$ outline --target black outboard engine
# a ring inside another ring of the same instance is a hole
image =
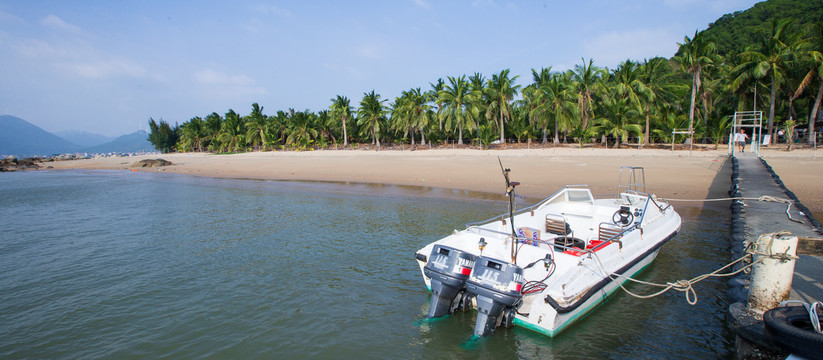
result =
[[[476,295],[478,315],[474,335],[483,336],[490,334],[502,321],[501,315],[505,314],[507,327],[511,325],[515,310],[522,298],[522,289],[524,284],[523,269],[514,264],[483,256],[476,261],[471,275],[466,284],[467,292]]]
[[[435,244],[424,268],[424,274],[431,279],[431,285],[432,295],[428,318],[439,317],[451,313],[464,298],[456,299],[465,289],[465,281],[469,276],[476,260],[476,255],[446,246]]]

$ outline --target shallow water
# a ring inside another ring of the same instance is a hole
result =
[[[413,257],[416,250],[471,221],[485,219],[504,211],[506,204],[500,198],[459,191],[395,186],[210,179],[176,175],[106,171],[43,171],[0,174],[0,186],[5,194],[0,201],[0,322],[0,358],[391,358],[607,358],[611,359],[728,358],[732,342],[723,318],[726,305],[723,280],[711,279],[698,285],[699,305],[689,306],[680,292],[644,301],[619,292],[595,312],[554,339],[520,328],[500,329],[492,336],[471,342],[475,312],[459,313],[438,321],[421,321],[428,309],[429,296]],[[641,279],[660,282],[688,278],[713,270],[728,261],[728,213],[711,209],[679,208],[684,220],[682,232],[664,247],[654,264],[641,274]],[[631,285],[638,293],[648,290]]]

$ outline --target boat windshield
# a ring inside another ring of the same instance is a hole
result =
[[[594,200],[589,189],[585,188],[566,188],[563,192],[559,193],[547,202],[547,204],[552,204],[566,202],[579,203],[594,204]]]

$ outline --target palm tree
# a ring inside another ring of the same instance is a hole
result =
[[[491,91],[487,86],[487,82],[485,78],[481,73],[476,72],[468,77],[470,92],[475,95],[473,98],[473,104],[477,106],[479,111],[477,116],[475,116],[472,120],[477,126],[477,130],[478,140],[480,137],[480,131],[479,127],[482,123],[483,116],[480,114],[484,113],[484,109],[488,109],[490,105],[490,99],[488,95]],[[486,113],[486,118],[489,119],[489,113]],[[496,122],[493,127],[497,126]]]
[[[435,102],[437,107],[436,111],[438,115],[439,121],[439,130],[443,130],[442,118],[439,115],[442,109],[442,102],[440,99],[440,92],[445,88],[445,84],[442,78],[438,78],[438,80],[434,83],[430,83],[431,90],[427,92],[428,97],[430,102]]]
[[[348,146],[348,141],[346,120],[352,117],[352,110],[349,99],[344,96],[337,95],[335,99],[331,99],[333,103],[330,108],[331,112],[330,119],[338,119],[342,122],[343,142],[343,146]]]
[[[202,143],[205,135],[204,126],[205,124],[202,118],[198,117],[194,117],[181,126],[181,135],[179,141],[179,145],[183,151],[202,151]]]
[[[510,120],[511,116],[511,106],[510,101],[517,95],[520,85],[514,85],[514,83],[519,76],[509,77],[510,70],[506,69],[497,74],[493,74],[488,83],[487,89],[489,94],[489,105],[487,111],[487,119],[491,113],[498,120],[500,127],[500,142],[505,144],[505,134],[504,125],[506,121]]]
[[[542,144],[548,143],[547,136],[547,129],[549,118],[545,105],[546,101],[546,97],[543,89],[550,80],[551,74],[551,67],[543,68],[539,71],[532,69],[533,83],[524,88],[522,92],[525,106],[529,111],[529,118],[530,122],[539,126],[542,128]]]
[[[387,111],[382,103],[386,100],[380,100],[380,94],[375,94],[374,90],[369,93],[364,93],[364,96],[357,111],[359,116],[358,125],[362,126],[364,125],[371,129],[370,130],[373,145],[380,146],[379,138],[381,124],[386,121],[386,117]]]
[[[616,140],[614,148],[618,148],[621,142],[621,140],[626,143],[628,135],[633,132],[639,135],[642,131],[641,126],[632,122],[640,115],[635,107],[628,98],[617,96],[606,96],[600,106],[603,116],[595,120],[597,130],[604,134],[613,136]]]
[[[289,126],[288,135],[286,139],[286,145],[298,146],[298,149],[310,146],[318,135],[318,132],[314,123],[316,116],[308,110],[294,113],[289,119]]]
[[[215,112],[210,113],[212,114],[207,115],[204,121],[204,133],[205,141],[209,143],[208,148],[213,151],[217,149],[219,141],[218,138],[220,131],[222,128],[223,119],[220,115]]]
[[[716,151],[719,147],[720,143],[721,143],[725,140],[725,136],[729,134],[729,129],[731,126],[730,117],[726,116],[714,118],[716,119],[710,123],[707,129],[709,134],[714,141]]]
[[[630,102],[638,104],[641,102],[640,97],[645,95],[646,89],[645,84],[639,80],[639,64],[629,59],[627,59],[616,67],[612,74],[612,79],[614,82],[614,87],[615,93],[623,97],[628,98]]]
[[[747,61],[739,66],[741,81],[748,77],[759,79],[768,77],[771,83],[769,116],[767,133],[773,138],[775,105],[779,83],[784,76],[789,63],[797,61],[797,48],[805,41],[798,32],[792,31],[789,27],[797,20],[789,18],[779,20],[775,18],[772,22],[770,34],[761,37],[757,47],[746,51],[740,54]]]
[[[318,146],[323,147],[327,146],[329,141],[336,144],[336,140],[334,134],[336,121],[330,119],[329,114],[329,110],[321,110],[316,113],[314,124],[318,133],[318,135],[315,140]]]
[[[400,98],[397,99],[392,111],[392,119],[397,129],[401,129],[406,133],[413,133],[417,129],[420,133],[421,138],[420,144],[425,146],[425,132],[428,128],[430,120],[430,106],[427,94],[423,93],[420,88],[415,88],[403,92]],[[414,143],[414,138],[412,134],[411,140],[412,146]]]
[[[289,133],[290,118],[294,113],[293,109],[290,109],[290,113],[280,110],[277,111],[275,115],[269,117],[270,120],[266,129],[268,142],[267,146],[274,148],[275,145],[281,145],[285,144],[285,139],[288,137]]]
[[[651,111],[657,101],[674,98],[672,92],[677,85],[673,84],[670,80],[672,74],[671,69],[667,60],[663,58],[658,57],[650,60],[645,60],[643,65],[640,66],[638,77],[638,81],[642,83],[646,89],[639,98],[644,108],[645,121],[644,132],[644,140],[643,145],[647,145],[650,141],[650,132],[651,126],[650,121],[651,115]]]
[[[237,152],[241,147],[245,146],[245,135],[246,133],[244,123],[239,115],[232,109],[230,109],[225,115],[225,120],[223,121],[221,129],[218,136],[218,140],[220,143],[220,148],[225,151],[231,150]]]
[[[694,119],[695,103],[697,95],[701,88],[701,83],[703,70],[714,64],[714,57],[716,49],[715,42],[707,41],[695,30],[695,35],[691,38],[684,36],[684,43],[678,43],[680,55],[675,56],[675,60],[679,63],[684,71],[692,75],[692,83],[691,98],[689,112],[689,131],[694,132]],[[691,135],[691,141],[693,141],[693,132]]]
[[[808,86],[815,80],[819,83],[813,106],[809,116],[807,134],[808,134],[807,143],[811,146],[814,142],[814,127],[816,123],[823,95],[823,21],[818,21],[809,28],[810,32],[808,57],[811,64],[811,68],[806,75],[794,95],[793,99],[799,97]]]
[[[573,126],[571,122],[578,103],[578,94],[576,93],[569,77],[563,74],[557,73],[549,73],[548,69],[544,69],[539,73],[532,70],[536,82],[535,92],[535,96],[537,104],[530,114],[546,120],[538,120],[543,126],[543,143],[547,143],[546,134],[546,128],[549,118],[554,118],[554,136],[553,143],[556,145],[560,143],[559,136],[560,130],[566,132],[570,130]]]
[[[268,117],[262,113],[263,108],[256,103],[252,103],[252,112],[246,117],[245,125],[247,130],[246,137],[246,141],[251,145],[255,147],[263,145],[268,142],[266,131],[266,128],[268,124]]]
[[[658,112],[659,114],[656,125],[652,132],[661,140],[664,142],[671,142],[675,141],[673,131],[676,129],[682,129],[689,121],[685,116],[685,115],[680,112],[664,106],[660,108]]]
[[[403,91],[400,97],[395,98],[395,101],[389,105],[390,121],[390,128],[394,130],[395,134],[399,131],[403,131],[403,139],[407,138],[411,132],[411,144],[414,145],[414,128],[412,124],[412,118],[407,106],[406,105],[409,101],[408,97],[409,95],[407,91]]]
[[[463,129],[472,130],[476,125],[473,120],[480,114],[479,108],[475,102],[480,95],[471,91],[465,75],[456,78],[449,76],[449,85],[445,85],[439,97],[443,107],[441,108],[440,119],[445,120],[447,128],[456,127],[458,130],[458,144],[463,145],[462,141]]]
[[[582,117],[582,129],[586,129],[588,126],[589,115],[592,110],[592,97],[595,91],[598,81],[602,76],[602,70],[593,65],[593,59],[589,59],[588,66],[583,58],[583,65],[575,65],[572,75],[579,95],[579,101],[580,113]]]

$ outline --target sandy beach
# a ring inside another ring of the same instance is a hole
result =
[[[132,164],[143,159],[164,158],[174,165],[157,168],[142,168],[138,171],[159,171],[209,177],[371,183],[432,187],[495,193],[504,193],[504,182],[498,162],[499,156],[504,166],[511,169],[511,180],[520,182],[517,192],[535,202],[567,184],[588,184],[595,194],[612,194],[617,192],[618,171],[621,166],[645,167],[647,190],[665,198],[694,200],[725,197],[729,188],[731,171],[726,150],[674,151],[655,149],[558,148],[541,149],[497,150],[449,149],[417,150],[328,150],[293,152],[256,152],[226,155],[195,153],[158,154],[134,157],[114,157],[55,162],[50,165],[57,169],[103,169],[130,170]],[[819,157],[816,150],[793,150],[764,149],[762,155],[787,184],[816,215],[823,211],[823,190],[818,184],[823,171],[823,152]],[[700,202],[682,204],[701,206]],[[717,206],[727,207],[726,203]]]

